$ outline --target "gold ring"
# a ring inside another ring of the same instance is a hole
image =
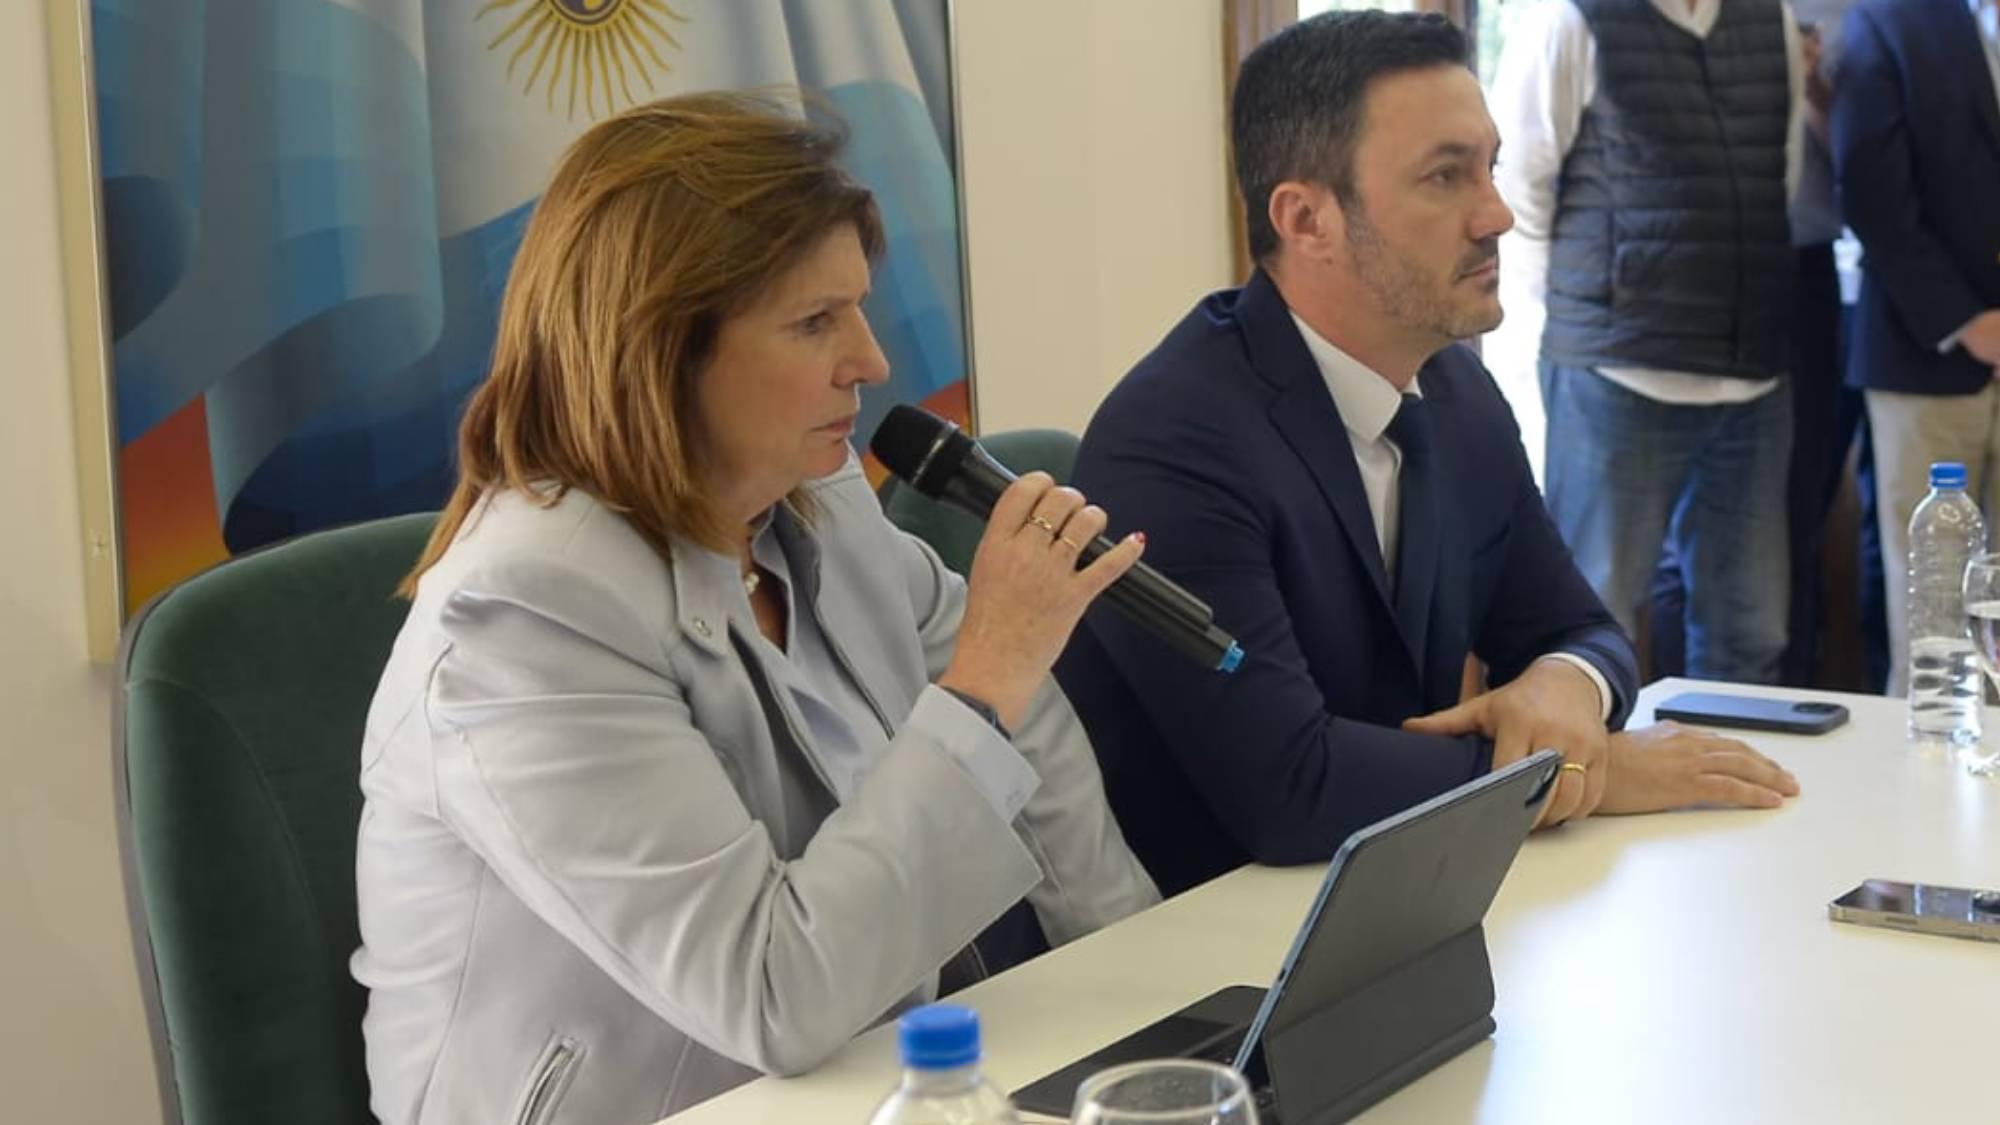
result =
[[[1045,531],[1053,537],[1058,537],[1059,533],[1058,527],[1039,515],[1031,515],[1027,522]]]
[[[1056,542],[1068,547],[1074,552],[1080,553],[1082,549],[1080,545],[1062,536],[1058,535],[1055,539]]]
[[[1573,771],[1580,775],[1587,775],[1588,772],[1587,767],[1581,764],[1571,762],[1567,762],[1561,765],[1559,772],[1568,772]]]

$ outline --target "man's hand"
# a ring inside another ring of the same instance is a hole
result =
[[[1976,359],[2000,373],[2000,309],[1991,309],[1978,315],[1961,331],[1958,343]]]
[[[1739,740],[1669,722],[1610,736],[1611,778],[1598,812],[1608,815],[1646,813],[1701,804],[1753,808],[1775,808],[1801,791],[1794,775]]]
[[[1603,702],[1595,683],[1584,671],[1565,661],[1544,659],[1534,663],[1514,681],[1444,711],[1409,720],[1402,725],[1407,732],[1437,735],[1479,734],[1494,741],[1493,768],[1500,768],[1547,747],[1562,751],[1566,763],[1583,767],[1582,772],[1565,768],[1537,823],[1554,823],[1591,814],[1603,799],[1608,781],[1608,733],[1603,720]]]

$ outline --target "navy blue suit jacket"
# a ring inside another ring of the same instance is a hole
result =
[[[1090,611],[1056,669],[1098,753],[1111,803],[1131,845],[1165,892],[1173,893],[1249,861],[1284,864],[1327,860],[1352,831],[1488,771],[1493,749],[1483,739],[1411,735],[1397,728],[1403,720],[1457,703],[1467,652],[1477,653],[1502,683],[1551,651],[1574,651],[1604,673],[1616,696],[1614,720],[1622,723],[1638,686],[1633,647],[1574,566],[1533,482],[1511,412],[1488,373],[1468,350],[1451,346],[1424,366],[1418,379],[1433,417],[1443,536],[1427,620],[1413,630],[1399,623],[1352,446],[1322,375],[1273,284],[1260,271],[1245,288],[1208,296],[1110,393],[1087,430],[1076,467],[1075,484],[1111,514],[1113,533],[1146,532],[1145,560],[1213,606],[1217,624],[1237,636],[1248,657],[1233,676],[1203,669],[1101,606]]]
[[[1848,376],[1850,384],[1871,389],[1938,395],[1974,393],[1991,381],[1993,371],[1958,346],[1941,355],[1937,347],[1975,315],[2000,306],[2000,108],[1984,55],[1982,39],[1965,0],[1865,0],[1845,17],[1831,137],[1843,218],[1864,246],[1862,289],[1854,321]]]

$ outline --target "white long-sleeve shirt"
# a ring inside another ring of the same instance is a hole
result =
[[[1505,291],[1540,307],[1545,299],[1551,237],[1562,168],[1580,130],[1583,113],[1597,93],[1596,40],[1573,0],[1538,0],[1511,26],[1490,94],[1490,110],[1503,140],[1495,180],[1516,218],[1513,230],[1503,238],[1501,261]],[[1751,401],[1776,388],[1777,380],[1722,377],[1700,373],[1623,366],[1598,368],[1599,374],[1651,400],[1679,405],[1716,405]],[[1782,7],[1791,106],[1786,145],[1787,198],[1799,183],[1804,130],[1806,76],[1801,37],[1790,6]],[[1723,0],[1650,0],[1662,17],[1697,38],[1706,39],[1717,21]]]

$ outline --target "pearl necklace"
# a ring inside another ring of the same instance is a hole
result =
[[[761,580],[761,573],[754,567],[750,570],[743,573],[741,577],[745,591],[747,596],[754,596],[759,587]]]

